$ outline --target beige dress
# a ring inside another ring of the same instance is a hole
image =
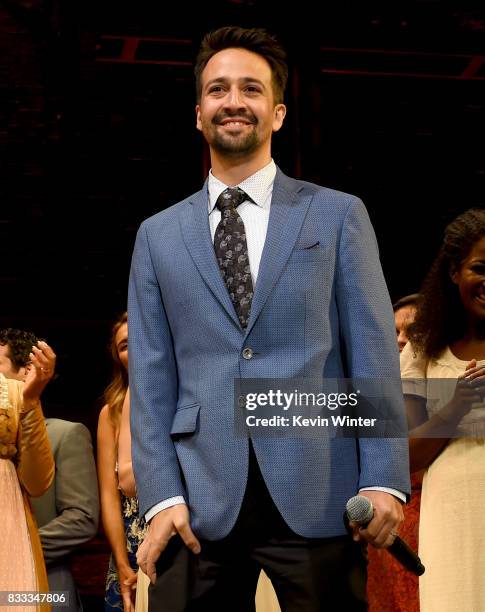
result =
[[[277,597],[271,582],[263,570],[261,571],[257,587],[255,603],[256,603],[256,612],[280,612],[280,608]]]
[[[2,536],[0,540],[0,591],[35,591],[48,592],[48,585],[40,541],[27,495],[38,496],[44,493],[51,483],[54,476],[54,462],[48,440],[42,411],[38,408],[22,413],[22,383],[14,380],[8,380],[0,373],[0,514],[3,523]],[[0,606],[0,612],[41,610],[47,612],[51,607],[39,608],[35,605],[25,606]]]
[[[148,576],[140,569],[138,569],[137,576],[136,598],[135,603],[135,612],[148,612],[148,590],[150,583]]]
[[[451,440],[441,453],[428,468],[423,479],[421,503],[419,538],[419,553],[427,571],[420,579],[420,600],[421,612],[485,612],[485,438],[463,437]],[[456,378],[463,373],[468,362],[457,359],[448,347],[438,358],[427,359],[419,355],[415,357],[409,342],[401,354],[401,371],[403,379],[422,379],[423,383],[402,380],[404,392],[425,397],[431,393],[436,400],[436,393],[427,389],[425,379]],[[478,434],[484,420],[484,408],[476,408],[466,415],[459,425],[464,432]],[[435,405],[435,410],[448,401],[451,397],[442,397]],[[446,394],[453,390],[451,386],[446,388]]]

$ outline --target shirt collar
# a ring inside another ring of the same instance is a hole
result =
[[[273,159],[267,165],[235,186],[239,187],[248,194],[255,204],[263,208],[267,202],[269,194],[272,192],[274,180],[276,175],[276,166]],[[215,206],[218,197],[228,186],[215,177],[210,169],[208,179],[208,192],[209,196],[208,207],[209,215]]]

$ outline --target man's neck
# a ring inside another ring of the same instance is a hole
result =
[[[243,159],[233,159],[223,158],[211,151],[211,170],[213,175],[224,184],[229,186],[233,186],[237,185],[263,168],[271,162],[271,156],[270,152],[263,156],[260,154],[253,157],[247,157]]]

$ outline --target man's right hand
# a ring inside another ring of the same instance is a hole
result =
[[[185,544],[194,554],[198,554],[201,548],[199,542],[192,531],[190,525],[189,512],[186,504],[179,504],[161,511],[151,519],[146,536],[137,553],[137,563],[142,570],[149,578],[153,585],[156,581],[156,571],[155,564],[161,554],[166,547],[171,537],[177,534],[179,534]]]

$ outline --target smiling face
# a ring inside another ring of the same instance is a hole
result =
[[[267,163],[271,155],[270,149],[272,132],[279,130],[282,125],[286,110],[283,104],[274,105],[271,67],[262,56],[242,48],[229,48],[215,54],[208,62],[202,73],[200,102],[196,107],[197,128],[203,132],[211,150],[211,155],[227,159],[238,159],[257,154]]]
[[[469,320],[473,322],[485,321],[485,236],[478,240],[473,246],[467,257],[463,261],[459,269],[452,269],[451,274],[452,281],[457,285],[462,303]]]

